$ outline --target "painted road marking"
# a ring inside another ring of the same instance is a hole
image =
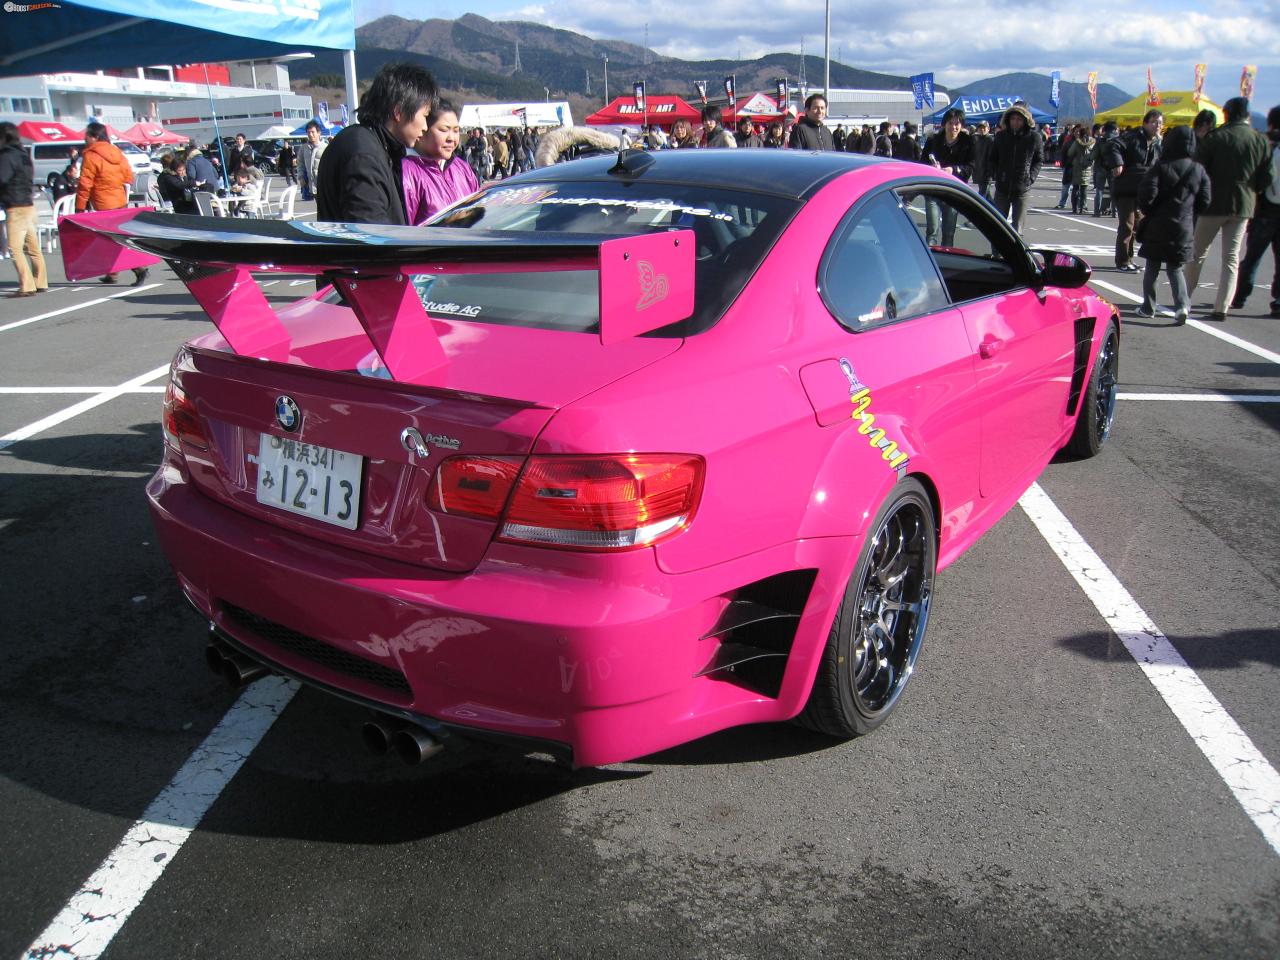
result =
[[[104,303],[110,300],[146,291],[163,285],[163,281],[136,287],[130,287],[109,295],[22,320],[16,321],[0,326],[0,333],[5,331],[96,305]]]
[[[118,390],[122,393],[161,393],[165,391],[166,387],[162,385],[154,386],[140,386],[127,389],[102,386],[74,387],[0,387],[0,394],[90,394],[113,390]]]
[[[65,421],[73,418],[168,373],[170,365],[166,364],[114,387],[103,391],[27,426],[0,437],[0,450],[4,450],[16,443],[30,438]]]
[[[250,685],[121,840],[23,955],[27,958],[77,958],[83,960],[99,957],[154,884],[297,691],[297,682],[270,676]]]
[[[1018,502],[1100,614],[1128,650],[1162,698],[1221,777],[1274,851],[1280,855],[1280,776],[1171,643],[1086,542],[1038,484],[1033,484]]]
[[[1117,394],[1118,400],[1152,401],[1215,402],[1228,403],[1280,403],[1280,394],[1201,394],[1179,393],[1126,393],[1122,392]]]
[[[1186,326],[1202,331],[1269,361],[1275,363],[1280,363],[1280,354],[1266,349],[1241,338],[1225,332],[1194,318],[1188,318]],[[1144,297],[1094,277],[1090,281],[1090,285],[1100,286],[1126,298],[1135,303],[1142,303]],[[1163,315],[1172,317],[1174,312],[1162,307],[1158,311]]]
[[[1088,219],[1080,219],[1076,217],[1058,213],[1056,211],[1039,208],[1031,208],[1029,212],[1060,218],[1071,222],[1095,227],[1115,232],[1117,228],[1108,216],[1094,220]]]

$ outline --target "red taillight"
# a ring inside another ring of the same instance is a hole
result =
[[[195,407],[182,390],[171,380],[167,386],[164,402],[162,423],[165,436],[171,445],[177,448],[184,442],[203,450],[208,449],[208,439]]]
[[[546,456],[530,458],[519,478],[504,514],[502,509],[518,468],[510,459],[458,457],[443,462],[430,498],[433,509],[495,519],[502,516],[499,540],[578,549],[612,550],[646,546],[677,533],[689,524],[700,497],[705,465],[701,457],[665,454],[624,454],[608,456]]]
[[[439,512],[495,520],[500,516],[520,467],[519,459],[474,457],[452,457],[441,464],[429,497],[430,506]]]

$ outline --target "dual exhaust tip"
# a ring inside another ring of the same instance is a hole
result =
[[[393,751],[407,764],[414,765],[419,764],[441,752],[444,748],[443,744],[422,727],[408,721],[389,716],[379,715],[362,726],[362,740],[370,753],[381,757]],[[223,677],[229,687],[237,689],[272,673],[269,668],[217,640],[212,640],[206,647],[205,660],[211,671]]]

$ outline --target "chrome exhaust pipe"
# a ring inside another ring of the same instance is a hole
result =
[[[241,687],[267,675],[271,672],[267,667],[240,654],[233,651],[222,650],[221,654],[223,658],[222,673],[228,685],[233,689]]]
[[[363,725],[361,733],[362,740],[367,750],[372,754],[378,756],[386,755],[391,747],[392,739],[395,732],[394,728],[379,720],[370,720]]]
[[[444,749],[443,745],[424,729],[415,725],[408,725],[395,731],[392,741],[397,753],[406,764],[418,764],[436,755]]]

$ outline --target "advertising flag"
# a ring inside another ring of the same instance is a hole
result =
[[[344,127],[349,125],[349,113],[348,104],[344,102],[341,105],[341,122]]]
[[[521,127],[528,127],[528,113],[527,108],[517,108],[515,114]]]
[[[636,106],[642,114],[647,114],[647,102],[645,86],[645,81],[642,80],[633,82],[633,93]]]
[[[785,112],[787,108],[788,92],[788,88],[789,84],[787,78],[779,78],[776,82],[777,106],[779,112]]]
[[[735,79],[733,76],[726,76],[724,79],[724,88],[731,107],[736,104]]]
[[[1147,78],[1148,96],[1147,105],[1151,107],[1159,106],[1161,102],[1159,94],[1153,78],[1151,67],[1147,67]]]
[[[1061,72],[1055,69],[1051,74],[1051,90],[1049,100],[1050,104],[1057,109],[1060,105],[1060,94]]]
[[[1199,63],[1195,65],[1194,76],[1194,84],[1193,101],[1198,101],[1204,97],[1204,87],[1207,70],[1207,64],[1203,63]]]
[[[707,104],[707,81],[695,81],[695,88],[703,106]]]
[[[1098,75],[1096,71],[1088,72],[1087,81],[1087,88],[1090,99],[1092,111],[1097,113],[1097,77]]]
[[[932,108],[934,104],[934,74],[930,72],[911,76],[910,81],[914,98],[915,110],[920,111],[927,105]]]
[[[1241,95],[1246,98],[1252,98],[1257,71],[1256,65],[1246,65],[1243,69],[1241,77],[1240,86]]]
[[[316,116],[319,120],[323,128],[329,128],[329,114],[327,101],[320,101],[317,105]]]

